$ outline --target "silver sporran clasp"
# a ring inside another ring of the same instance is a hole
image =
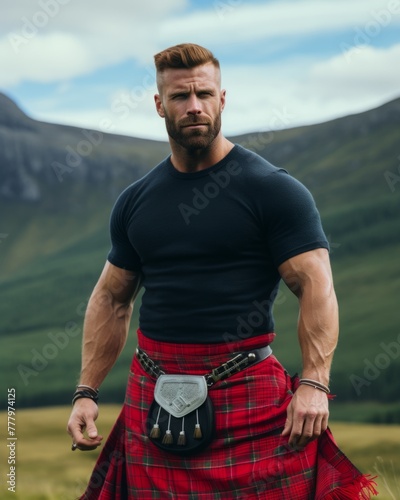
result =
[[[180,418],[195,410],[205,402],[207,398],[208,390],[205,377],[193,375],[160,375],[156,383],[154,391],[154,396],[157,403],[164,409],[175,417]]]

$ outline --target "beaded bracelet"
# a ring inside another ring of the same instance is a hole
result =
[[[305,379],[300,379],[299,384],[302,385],[307,385],[320,390],[326,393],[326,394],[330,394],[330,390],[329,387],[317,381],[310,379],[309,379],[303,378]]]

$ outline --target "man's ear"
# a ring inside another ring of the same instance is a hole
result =
[[[221,114],[225,106],[226,100],[226,91],[227,90],[223,89],[220,94],[221,110]]]
[[[160,117],[164,118],[165,116],[163,106],[160,95],[159,94],[155,94],[154,97],[157,113],[158,113]]]

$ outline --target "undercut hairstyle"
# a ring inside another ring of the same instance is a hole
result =
[[[167,69],[187,69],[209,63],[213,63],[216,68],[220,69],[220,65],[218,59],[216,59],[210,50],[198,45],[190,43],[186,43],[184,44],[179,44],[166,49],[155,55],[154,59],[157,72],[161,73]]]

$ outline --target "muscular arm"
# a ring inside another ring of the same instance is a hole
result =
[[[328,252],[324,249],[318,249],[295,256],[283,263],[279,269],[281,275],[286,284],[298,298],[299,304],[298,334],[303,364],[302,377],[316,380],[329,386],[329,377],[333,354],[337,344],[338,334],[338,309],[336,297],[334,290]],[[282,435],[289,435],[289,443],[294,446],[302,447],[325,431],[327,427],[329,413],[327,396],[324,392],[302,384],[296,392],[288,408],[288,418]]]
[[[82,352],[82,366],[80,383],[96,388],[99,387],[117,359],[125,344],[133,307],[133,300],[139,288],[140,282],[139,275],[116,267],[107,262],[91,296],[85,316]]]
[[[85,316],[83,337],[81,374],[79,383],[95,388],[99,387],[116,361],[126,342],[133,306],[133,301],[137,294],[140,287],[140,274],[121,269],[107,262],[90,298]],[[97,405],[90,399],[82,398],[75,402],[68,425],[68,431],[79,448],[84,450],[96,448],[100,444],[102,437],[98,436],[94,421],[98,415]],[[82,435],[86,428],[89,439]]]

